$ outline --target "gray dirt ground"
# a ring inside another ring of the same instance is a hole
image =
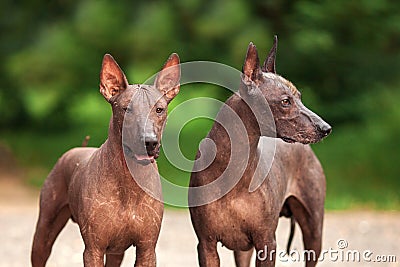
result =
[[[325,219],[323,249],[331,251],[318,266],[400,266],[400,247],[397,243],[400,239],[400,212],[345,211],[347,212],[328,212]],[[29,259],[31,242],[38,212],[37,205],[37,198],[38,192],[30,190],[8,179],[0,179],[0,267],[9,267],[30,266]],[[158,266],[168,267],[177,266],[197,266],[196,238],[190,222],[188,210],[166,210],[157,250]],[[83,246],[77,225],[69,222],[56,241],[53,251],[47,266],[83,266],[82,261]],[[277,230],[278,250],[284,249],[289,229],[288,220],[282,219]],[[219,247],[221,266],[234,266],[232,253],[225,248]],[[384,255],[396,255],[396,263],[381,263],[373,262],[377,257]],[[134,249],[130,248],[126,253],[123,266],[133,266],[134,258]],[[353,262],[353,257],[346,262],[347,254],[352,254],[352,250],[358,250],[361,254],[361,262]],[[301,251],[301,234],[297,227],[293,249]],[[278,259],[276,266],[304,266],[301,262],[290,263],[284,261],[287,259]],[[362,256],[363,252],[370,256],[371,262],[363,261]],[[346,248],[340,250],[338,246],[347,244]],[[368,250],[372,253],[364,252]]]

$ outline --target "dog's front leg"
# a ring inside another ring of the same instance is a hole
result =
[[[106,254],[106,262],[105,267],[118,267],[120,266],[122,262],[124,257],[124,253],[120,253],[122,254]]]
[[[237,267],[249,267],[253,253],[253,249],[251,249],[247,251],[234,251],[234,253],[235,263]]]
[[[150,246],[143,246],[138,245],[136,248],[136,256],[135,267],[154,267],[157,265],[156,264],[155,244]]]
[[[276,245],[275,234],[271,235],[262,237],[255,240],[256,256],[256,267],[271,267],[275,266],[276,252]]]
[[[103,252],[98,249],[94,248],[90,248],[86,247],[84,251],[83,257],[84,259],[84,266],[87,267],[104,267],[104,252]]]
[[[220,265],[220,261],[219,256],[217,250],[217,242],[215,241],[200,241],[197,247],[199,260],[200,267],[219,267]]]

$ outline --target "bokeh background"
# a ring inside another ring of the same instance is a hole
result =
[[[27,0],[15,1],[0,1],[0,57],[0,176],[13,171],[25,183],[33,187],[39,187],[59,156],[68,149],[80,145],[86,135],[91,135],[90,146],[99,146],[106,138],[111,109],[98,91],[100,65],[104,53],[111,53],[122,67],[131,83],[143,82],[158,71],[170,53],[177,52],[183,62],[201,60],[215,61],[241,69],[248,43],[252,41],[257,45],[261,58],[266,56],[275,34],[279,37],[277,72],[295,83],[303,95],[303,102],[333,126],[333,133],[326,140],[313,146],[324,167],[327,177],[327,209],[373,209],[400,210],[400,89],[400,2],[387,0],[333,1],[299,1],[283,0],[271,1],[219,0],[151,1],[57,0],[51,1]],[[211,127],[212,121],[199,119],[186,125],[180,135],[181,149],[187,157],[193,159],[199,142]],[[172,107],[192,97],[205,96],[224,100],[231,94],[228,90],[204,84],[182,86],[180,95],[173,101]],[[162,154],[158,161],[161,173],[176,184],[188,185],[189,174],[173,168]]]

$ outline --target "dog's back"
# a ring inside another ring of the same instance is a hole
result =
[[[77,147],[72,149],[71,149],[66,152],[60,157],[45,181],[43,188],[44,187],[52,186],[53,180],[63,180],[67,190],[70,183],[71,178],[73,175],[77,167],[83,164],[87,164],[89,159],[98,148],[90,147]],[[45,188],[41,191],[46,190]]]

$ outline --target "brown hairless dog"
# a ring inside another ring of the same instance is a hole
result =
[[[156,266],[155,246],[158,239],[163,213],[163,204],[160,200],[160,182],[156,164],[154,160],[158,157],[161,137],[167,115],[167,105],[179,91],[180,67],[178,54],[172,54],[158,75],[153,85],[130,85],[121,69],[111,56],[107,54],[103,60],[100,76],[100,91],[104,97],[112,106],[112,116],[109,127],[108,138],[100,148],[74,148],[65,153],[58,161],[45,181],[40,194],[40,212],[33,243],[31,259],[33,267],[45,266],[55,240],[69,218],[78,223],[85,245],[84,257],[84,266],[97,267],[104,266],[104,255],[106,255],[106,266],[120,266],[126,249],[132,245],[136,246],[136,259],[135,266]],[[146,189],[159,194],[157,200],[145,191]],[[138,180],[146,180],[146,188],[139,186]]]
[[[321,165],[308,144],[317,142],[331,133],[331,127],[318,116],[302,104],[300,93],[293,84],[275,73],[275,60],[277,41],[275,36],[275,42],[264,64],[260,66],[256,47],[250,42],[244,64],[239,92],[228,99],[217,115],[217,121],[200,147],[194,169],[201,171],[191,173],[190,188],[217,184],[221,178],[226,178],[224,182],[201,194],[196,194],[189,189],[189,201],[191,218],[198,240],[198,254],[200,266],[216,267],[220,265],[217,249],[218,241],[229,249],[234,250],[236,265],[241,267],[249,266],[254,247],[257,253],[256,266],[274,266],[276,256],[272,250],[276,250],[275,232],[277,227],[279,216],[291,217],[298,222],[302,230],[305,249],[314,250],[317,259],[321,249],[321,239],[324,210],[325,188],[325,178]],[[213,195],[219,194],[239,174],[239,178],[229,191],[219,199],[213,201]],[[208,154],[216,155],[210,166],[204,166]],[[310,259],[305,266],[316,266],[316,259]],[[238,116],[239,122],[233,118],[231,110]],[[264,107],[269,107],[271,114],[270,118]],[[239,130],[242,123],[244,131]],[[232,169],[227,171],[229,163]],[[207,145],[213,142],[213,146]]]

